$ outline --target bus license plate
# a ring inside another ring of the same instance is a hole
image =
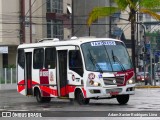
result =
[[[110,92],[110,95],[118,95],[120,93],[117,91],[113,91],[115,92]]]

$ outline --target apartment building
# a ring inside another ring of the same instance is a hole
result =
[[[5,67],[9,64],[13,64],[15,65],[16,48],[19,43],[19,10],[19,1],[17,0],[0,0],[0,69],[1,67]]]
[[[87,36],[91,35],[89,36],[104,37],[109,37],[109,25],[110,21],[109,17],[108,17],[101,19],[98,20],[91,25],[90,28],[86,25],[87,18],[89,14],[94,7],[103,6],[108,6],[110,5],[109,0],[73,0],[73,9],[74,7],[73,11],[74,21],[73,20],[74,24],[74,35],[77,36]]]
[[[71,0],[0,0],[0,68],[3,68],[11,65],[15,65],[16,63],[16,49],[19,44],[36,42],[40,39],[49,37],[51,38],[55,38],[65,39],[69,36],[71,35],[71,4]]]

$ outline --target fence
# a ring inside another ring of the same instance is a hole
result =
[[[13,84],[17,83],[16,78],[16,68],[0,68],[0,84]]]

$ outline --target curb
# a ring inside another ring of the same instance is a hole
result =
[[[143,88],[160,88],[160,86],[154,86],[148,85],[150,86],[136,86],[134,87],[138,89]]]

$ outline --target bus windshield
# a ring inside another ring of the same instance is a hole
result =
[[[132,68],[132,64],[130,58],[126,49],[126,48],[122,42],[114,41],[93,41],[95,42],[91,42],[85,43],[81,45],[84,57],[85,62],[86,70],[91,71],[105,72],[106,71],[115,72],[120,71],[124,71]]]

